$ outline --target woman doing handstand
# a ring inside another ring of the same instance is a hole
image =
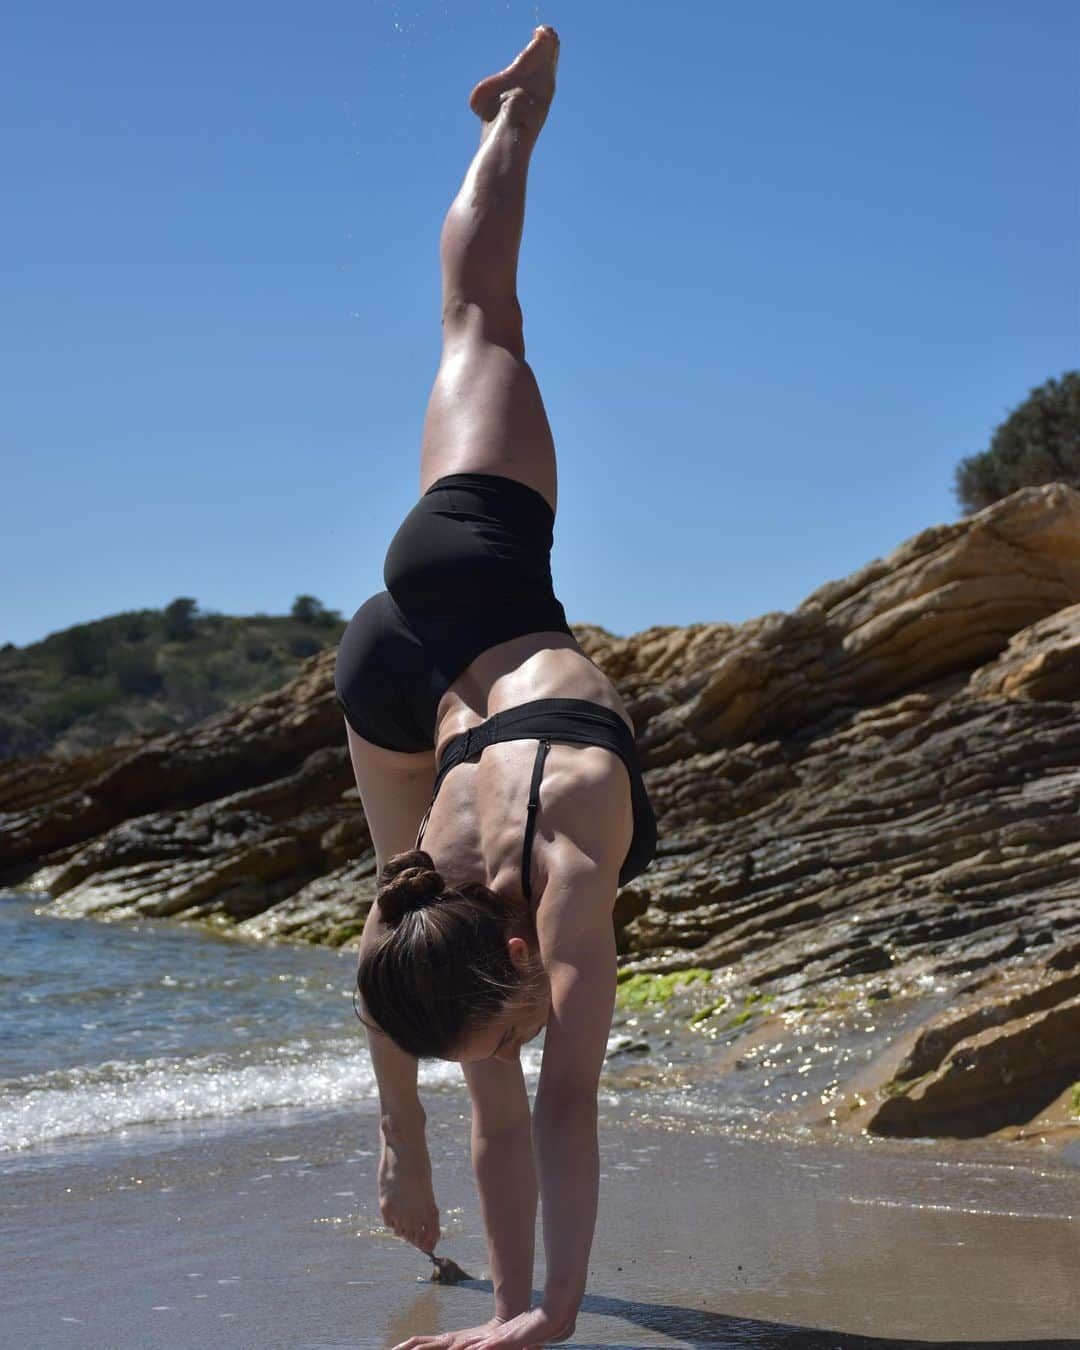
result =
[[[545,26],[507,69],[479,83],[469,101],[482,122],[480,146],[445,220],[441,238],[443,351],[423,430],[419,500],[395,535],[385,559],[386,586],[356,612],[339,649],[336,680],[357,783],[376,852],[379,888],[361,940],[357,990],[379,1088],[382,1143],[379,1188],[382,1217],[395,1232],[429,1253],[440,1235],[416,1076],[419,1057],[460,1060],[472,1101],[472,1153],[494,1284],[495,1316],[481,1328],[407,1341],[408,1347],[532,1346],[569,1336],[584,1293],[598,1194],[597,1088],[613,1011],[617,967],[612,911],[616,889],[647,866],[655,849],[655,824],[635,752],[632,723],[614,687],[577,645],[553,591],[549,564],[556,499],[556,460],[548,419],[524,350],[516,276],[530,157],[554,93],[559,38]],[[546,1026],[542,1065],[532,1116],[520,1062],[520,1048]],[[537,1194],[541,1201],[547,1275],[540,1304],[531,1308]]]

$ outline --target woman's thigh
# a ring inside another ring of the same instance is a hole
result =
[[[370,596],[351,618],[339,645],[335,665],[335,690],[346,721],[359,743],[390,753],[388,766],[411,762],[412,756],[429,753],[434,747],[437,708],[447,683],[433,664],[433,655],[417,632],[411,628],[387,591]]]
[[[363,739],[346,723],[350,755],[365,816],[376,853],[377,868],[380,873],[389,858],[413,848],[422,819],[431,799],[435,776],[435,750],[416,753],[407,753],[387,749]]]
[[[530,366],[506,347],[487,340],[466,321],[459,321],[459,329],[445,332],[443,356],[428,406],[422,439],[420,492],[425,492],[437,479],[452,473],[487,473],[515,479],[538,491],[555,511],[558,498],[555,448],[541,394]]]

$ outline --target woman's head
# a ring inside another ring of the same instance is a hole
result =
[[[392,930],[360,959],[357,986],[370,1017],[403,1049],[419,1058],[475,1058],[476,1047],[490,1040],[495,1051],[508,1032],[530,1033],[546,1012],[547,982],[537,953],[535,931],[526,905],[498,895],[476,882],[448,887],[426,852],[415,850],[394,856],[382,870],[376,901],[382,919]]]

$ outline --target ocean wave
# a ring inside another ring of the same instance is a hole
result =
[[[234,1117],[259,1110],[288,1107],[322,1108],[374,1100],[378,1094],[369,1054],[352,1036],[315,1042],[305,1037],[257,1052],[219,1053],[182,1057],[161,1056],[140,1061],[113,1060],[0,1082],[0,1153],[17,1152],[62,1139],[122,1133],[127,1127],[180,1121]],[[437,1062],[420,1065],[420,1083],[429,1087],[461,1082],[458,1064]]]

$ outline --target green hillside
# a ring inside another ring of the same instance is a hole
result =
[[[344,627],[342,616],[309,596],[299,596],[289,615],[240,617],[200,612],[195,601],[183,596],[161,610],[136,610],[68,628],[22,649],[10,643],[0,649],[0,760],[54,749],[67,754],[188,726],[227,706],[271,690],[292,676],[307,657],[338,642]]]

